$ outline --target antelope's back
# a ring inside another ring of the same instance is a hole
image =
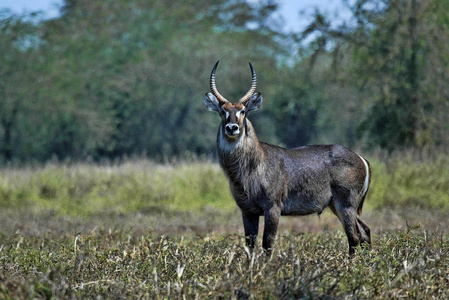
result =
[[[336,185],[348,189],[361,189],[365,183],[366,175],[366,170],[365,165],[362,159],[359,155],[345,147],[338,145],[316,145],[306,146],[290,149],[285,149],[280,147],[264,144],[271,149],[265,152],[271,153],[269,160],[271,161],[282,160],[284,165],[285,175],[290,180],[289,187],[291,188],[305,186],[311,186],[317,189],[324,189],[331,185]]]

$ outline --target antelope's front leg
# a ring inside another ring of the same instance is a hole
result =
[[[269,253],[271,253],[273,246],[274,241],[276,237],[278,227],[279,223],[279,219],[281,214],[281,210],[278,206],[274,205],[274,206],[264,212],[265,225],[263,239],[263,248]]]
[[[247,246],[252,249],[254,248],[258,232],[259,224],[259,217],[258,215],[248,214],[242,211],[243,223],[244,223],[245,237]]]

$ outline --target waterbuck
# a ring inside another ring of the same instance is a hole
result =
[[[262,105],[262,95],[256,91],[257,78],[253,66],[249,63],[252,75],[251,88],[242,98],[233,104],[219,93],[215,81],[215,74],[218,64],[218,60],[210,75],[210,92],[206,93],[204,101],[209,110],[218,112],[222,120],[218,130],[217,143],[219,162],[229,180],[231,192],[242,213],[246,242],[250,249],[254,247],[258,231],[260,216],[264,216],[263,248],[271,253],[281,215],[306,215],[315,213],[319,214],[328,206],[338,218],[342,224],[348,239],[350,256],[354,255],[356,246],[363,242],[371,246],[370,229],[359,217],[361,213],[364,200],[369,187],[371,170],[368,161],[359,155],[340,145],[317,145],[288,149],[265,143],[259,142],[252,124],[247,117],[248,113],[256,110]]]

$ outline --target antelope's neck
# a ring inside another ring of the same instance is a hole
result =
[[[231,181],[242,181],[243,178],[257,169],[263,164],[264,157],[264,153],[260,145],[251,123],[247,119],[247,125],[239,138],[234,141],[231,141],[225,136],[223,126],[221,123],[218,133],[217,140],[218,155],[220,164]]]

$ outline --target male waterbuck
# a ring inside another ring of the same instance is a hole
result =
[[[259,141],[252,125],[247,117],[248,113],[258,109],[262,103],[262,95],[256,91],[256,73],[250,62],[252,81],[249,91],[239,100],[233,104],[218,92],[215,82],[215,74],[218,64],[218,60],[211,72],[210,81],[211,93],[206,93],[204,101],[209,110],[218,112],[222,120],[218,130],[217,142],[219,163],[229,179],[231,192],[242,212],[246,241],[250,248],[254,248],[259,225],[259,217],[264,216],[263,248],[271,253],[281,215],[306,215],[315,213],[319,214],[328,206],[342,223],[349,242],[349,255],[354,256],[355,247],[362,243],[371,244],[370,229],[359,217],[370,182],[370,165],[366,159],[340,145],[318,145],[287,149]]]

